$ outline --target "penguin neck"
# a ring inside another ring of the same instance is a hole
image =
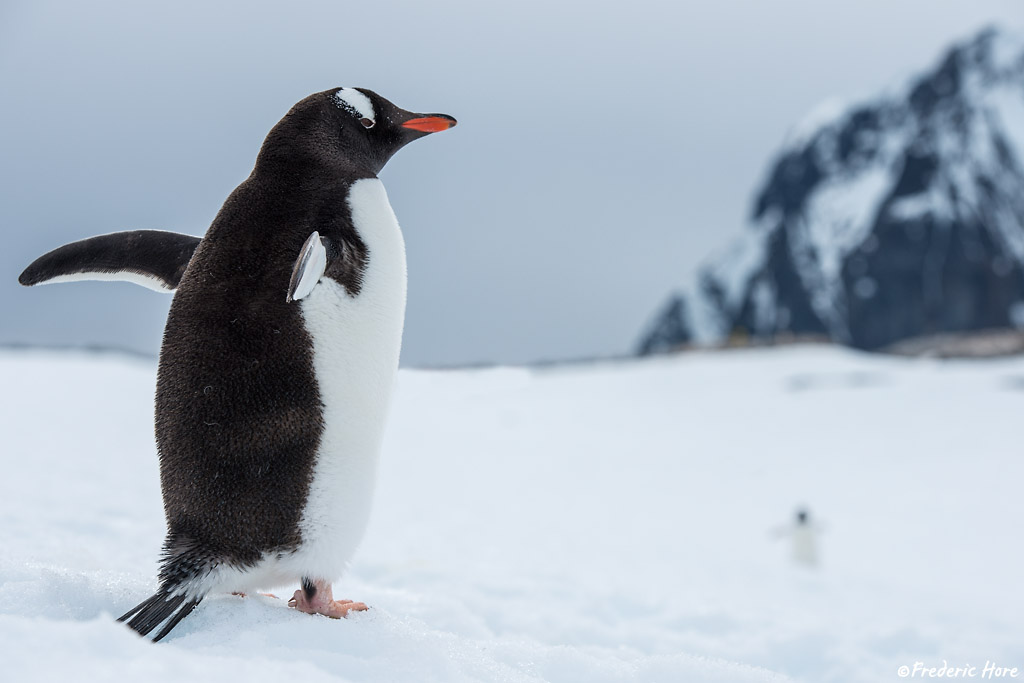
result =
[[[340,177],[346,177],[352,180],[367,177],[376,177],[377,165],[360,150],[358,142],[345,139],[346,132],[336,130],[324,122],[330,118],[319,116],[310,116],[308,112],[292,110],[268,134],[257,157],[253,175],[268,178],[274,178],[276,182],[306,184],[310,179],[323,178],[329,182]]]
[[[347,179],[351,182],[363,178],[377,178],[375,171],[364,164],[360,164],[339,155],[325,155],[314,150],[278,149],[263,149],[258,157],[252,173],[253,178],[273,178],[274,182],[293,190],[297,186],[308,187],[311,182],[317,184],[335,184],[338,179]]]

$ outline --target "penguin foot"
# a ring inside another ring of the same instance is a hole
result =
[[[365,603],[348,600],[334,600],[331,585],[325,582],[303,580],[302,588],[296,591],[289,601],[288,606],[309,614],[319,614],[333,618],[343,618],[353,611],[364,611],[369,609]]]

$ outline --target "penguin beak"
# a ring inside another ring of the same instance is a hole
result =
[[[456,119],[450,116],[442,114],[428,114],[407,121],[401,124],[405,128],[424,133],[432,133],[442,131],[454,127],[457,123]]]

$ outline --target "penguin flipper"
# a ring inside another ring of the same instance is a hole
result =
[[[18,280],[24,286],[84,280],[108,280],[132,282],[156,291],[171,292],[176,288],[201,239],[194,236],[155,230],[140,230],[106,234],[74,242],[60,247],[38,258],[21,273]]]
[[[327,265],[327,250],[323,240],[317,231],[314,231],[305,242],[294,265],[291,276],[286,301],[290,302],[303,299],[309,294],[324,275]]]
[[[121,622],[127,622],[128,626],[142,636],[146,636],[154,629],[166,620],[167,622],[154,638],[152,642],[157,642],[163,638],[202,601],[202,597],[190,599],[184,594],[175,595],[164,586],[158,592],[117,619]]]

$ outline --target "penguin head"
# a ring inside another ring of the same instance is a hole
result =
[[[372,162],[376,174],[396,152],[408,143],[432,133],[446,130],[456,125],[456,120],[449,115],[432,113],[428,114],[413,113],[398,107],[388,100],[370,90],[359,88],[340,88],[334,91],[333,99],[341,113],[343,132],[352,134],[346,136],[355,148],[362,148],[367,159]]]
[[[342,87],[314,94],[297,103],[269,134],[261,152],[261,158],[314,157],[376,175],[397,151],[413,140],[456,126],[456,119],[446,114],[424,114],[407,111],[368,89]]]

